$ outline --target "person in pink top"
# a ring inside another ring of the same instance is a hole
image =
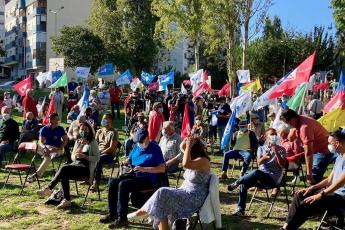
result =
[[[304,151],[306,164],[307,168],[307,183],[314,184],[320,182],[323,178],[323,176],[327,169],[327,166],[336,158],[335,154],[330,153],[328,149],[328,140],[329,134],[325,128],[316,120],[307,116],[299,115],[293,110],[289,109],[283,111],[281,116],[281,120],[295,128],[296,128],[298,136],[302,142]]]
[[[148,127],[149,137],[150,141],[155,141],[158,143],[161,136],[161,132],[163,123],[165,120],[163,114],[162,115],[163,111],[162,103],[160,102],[155,102],[153,105],[152,111],[150,112],[149,117],[149,122]]]

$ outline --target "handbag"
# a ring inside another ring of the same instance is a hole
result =
[[[123,167],[120,167],[120,171],[119,176],[120,179],[128,179],[135,178],[136,176],[136,175],[133,169],[129,167],[125,166],[121,166]]]

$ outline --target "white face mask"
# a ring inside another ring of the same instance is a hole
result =
[[[276,135],[270,135],[269,139],[269,143],[272,144],[277,144],[278,140],[278,136]]]
[[[161,107],[157,110],[161,113],[163,113],[163,108]]]
[[[333,145],[329,144],[328,143],[328,148],[331,153],[336,153],[337,150],[336,149]]]
[[[144,143],[138,143],[139,147],[143,150],[147,148],[148,147],[148,143],[147,145]]]
[[[2,116],[5,121],[6,121],[11,118],[11,115],[7,113],[4,113]]]

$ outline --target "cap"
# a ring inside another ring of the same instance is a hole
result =
[[[138,129],[135,134],[133,140],[135,143],[139,143],[143,141],[143,139],[144,141],[146,137],[148,137],[149,133],[148,135],[148,130],[146,129]]]

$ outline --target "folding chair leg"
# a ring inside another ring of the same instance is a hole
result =
[[[3,186],[4,189],[8,181],[12,171],[12,169],[9,169],[9,172],[7,177]]]
[[[75,179],[75,185],[77,194],[79,197],[78,184],[77,186],[77,181]]]
[[[112,168],[112,170],[110,176],[108,180],[108,184],[109,184],[113,175],[114,170],[115,166],[115,163]]]
[[[250,210],[251,206],[257,192],[257,187],[256,187],[253,194],[248,207],[248,212]]]
[[[88,187],[87,193],[85,195],[84,201],[82,205],[82,207],[84,207],[89,193],[91,187],[91,183]]]
[[[36,178],[39,188],[40,189],[41,188],[39,178],[36,172],[36,167],[34,161],[32,164],[33,171],[34,169],[34,174]]]
[[[199,211],[197,214],[197,224],[199,222],[201,230],[203,230],[203,226],[201,220],[200,221]]]
[[[320,230],[323,222],[324,222],[325,217],[326,218],[328,211],[329,210],[326,210],[323,216],[322,217],[322,218],[317,228],[317,230]]]
[[[236,161],[236,159],[234,159],[234,160],[231,171],[230,176],[232,176],[234,172]]]
[[[18,170],[18,173],[20,180],[21,185],[23,185],[22,179],[21,176],[20,170]]]
[[[98,198],[99,201],[101,201],[101,197],[100,190],[99,186],[97,186]]]
[[[26,174],[24,182],[22,185],[22,189],[21,190],[20,195],[22,195],[25,185],[27,181],[27,179],[31,171],[31,168],[29,168]]]
[[[271,201],[270,206],[267,216],[268,219],[275,203],[276,199],[278,195],[278,193],[276,193],[274,197],[272,203]]]
[[[179,183],[180,178],[182,173],[182,170],[180,170],[178,176],[175,188],[177,188]]]
[[[284,185],[284,190],[287,207],[288,212],[289,210],[289,202],[288,198],[287,193],[286,185]]]

